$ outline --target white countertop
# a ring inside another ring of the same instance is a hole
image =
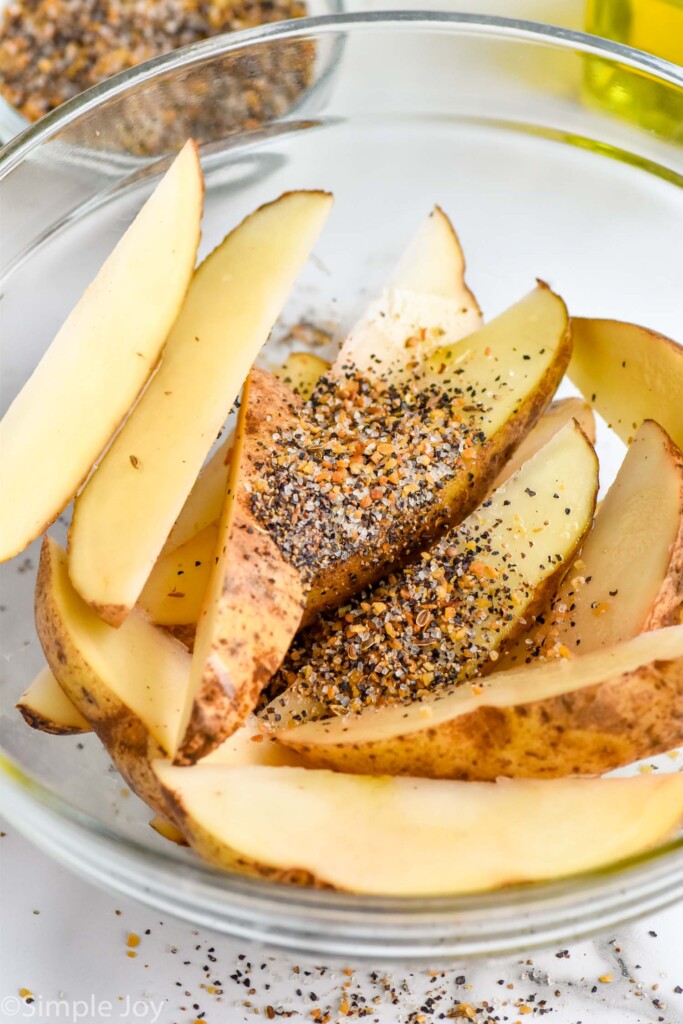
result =
[[[479,1024],[524,1024],[546,1016],[549,1024],[683,1024],[683,907],[679,906],[596,939],[495,964],[460,964],[431,976],[428,971],[370,969],[349,963],[350,973],[290,958],[201,931],[117,896],[99,892],[31,847],[11,826],[3,826],[5,833],[0,839],[0,903],[4,915],[0,946],[0,1022],[25,1021],[94,1024],[100,1021],[141,1021],[147,1024],[242,1024],[267,1019],[336,1024],[361,1018],[371,1024],[423,1024],[452,1019]],[[131,934],[141,939],[136,949],[127,946]]]

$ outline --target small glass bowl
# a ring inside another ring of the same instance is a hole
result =
[[[530,289],[537,274],[557,288],[575,313],[637,321],[675,337],[681,335],[680,269],[683,264],[683,151],[671,140],[615,117],[586,100],[583,84],[586,62],[597,59],[639,82],[645,75],[677,103],[683,93],[683,70],[654,57],[575,32],[500,18],[430,13],[381,13],[309,19],[212,39],[139,67],[80,96],[15,139],[0,155],[0,200],[3,210],[3,328],[1,403],[4,409],[31,371],[63,319],[169,162],[137,154],[132,169],[123,149],[101,144],[122,122],[139,127],[135,112],[153,110],[158,120],[187,117],[200,85],[208,110],[227,87],[301,41],[314,44],[317,66],[334,54],[334,70],[318,92],[265,123],[218,133],[201,147],[207,187],[202,252],[209,251],[245,213],[290,188],[324,187],[336,194],[336,210],[284,313],[283,326],[305,317],[342,334],[382,279],[420,220],[436,201],[451,215],[467,253],[469,281],[489,317]],[[36,546],[0,570],[1,691],[6,712],[0,721],[3,810],[16,827],[64,863],[93,881],[205,927],[320,957],[437,963],[452,958],[506,955],[588,934],[655,910],[683,896],[683,835],[641,857],[580,876],[464,897],[383,899],[296,888],[215,871],[148,828],[150,812],[125,790],[94,737],[54,738],[30,731],[11,706],[43,662],[31,619]],[[609,483],[624,449],[600,423],[598,444],[603,486]],[[676,770],[676,762],[665,757],[654,762],[658,770]],[[62,538],[69,513],[53,529]],[[518,828],[533,832],[534,821],[519,821]]]
[[[214,101],[206,117],[207,91],[201,77],[190,83],[182,81],[183,97],[176,105],[185,107],[185,117],[175,130],[169,131],[169,124],[159,125],[156,103],[147,104],[138,95],[134,112],[114,125],[109,124],[101,137],[86,137],[91,146],[99,152],[105,145],[116,153],[120,164],[132,166],[142,158],[174,151],[189,134],[205,142],[224,134],[226,123],[248,115],[249,103],[244,100],[245,90],[242,82],[235,80],[235,90],[241,94],[242,102],[214,94],[207,98]],[[305,67],[295,50],[290,55],[283,73],[279,73],[269,58],[274,51],[263,52],[263,66],[258,77],[254,68],[248,69],[252,84],[256,78],[278,87],[276,102],[269,105],[268,115],[269,119],[286,109],[290,112],[304,102],[310,106],[311,94],[316,94],[324,85],[338,58],[338,46],[327,47],[323,59],[319,53],[309,80],[304,83],[295,79],[304,77],[295,73]],[[7,142],[33,124],[0,94],[0,144]],[[306,0],[307,15],[314,17],[339,14],[344,11],[344,0]],[[13,0],[0,0],[0,21],[5,8],[9,7]],[[191,91],[194,87],[196,101],[191,103]],[[256,89],[262,99],[263,93],[256,81]]]

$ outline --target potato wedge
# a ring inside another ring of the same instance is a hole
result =
[[[141,604],[149,610],[153,617],[156,600],[152,595],[164,591],[163,577],[172,571],[172,560],[165,561],[167,555],[181,547],[185,548],[179,558],[189,565],[202,557],[207,527],[213,526],[216,531],[224,502],[233,438],[232,431],[201,471],[176,521],[146,586],[150,585],[150,590],[141,599]],[[308,399],[319,379],[329,368],[330,364],[312,353],[296,352],[291,354],[274,375],[304,400]],[[171,611],[171,623],[196,623],[196,616],[181,618],[177,608]],[[196,538],[201,553],[193,558],[192,538]],[[163,617],[155,621],[165,621]]]
[[[674,626],[636,637],[621,644],[572,659],[562,659],[497,673],[478,681],[477,688],[465,686],[411,705],[364,710],[361,714],[327,719],[276,732],[277,738],[300,754],[309,765],[356,773],[393,774],[492,781],[501,776],[546,778],[599,774],[683,744],[683,626]]]
[[[279,567],[279,554],[272,539],[247,516],[237,497],[240,478],[250,476],[250,460],[263,458],[259,430],[268,434],[286,411],[277,402],[293,403],[296,396],[273,378],[253,369],[244,389],[236,429],[225,507],[218,531],[218,541],[195,638],[191,677],[183,712],[181,728],[183,738],[176,754],[176,763],[190,763],[207,754],[240,727],[256,703],[261,689],[275,672],[301,620],[304,602],[302,582],[293,567],[287,566],[287,576]],[[252,400],[252,383],[262,381],[264,389]],[[252,562],[256,564],[257,588],[253,585],[254,574],[242,571],[244,566],[250,567]]]
[[[181,306],[192,275],[198,247],[203,198],[203,182],[196,145],[188,141],[56,335],[39,364],[0,422],[0,447],[3,459],[3,484],[0,502],[0,562],[15,556],[46,530],[72,499],[133,404],[154,369]]]
[[[161,554],[143,590],[138,603],[156,624],[167,626],[184,626],[193,627],[196,623],[208,582],[212,555],[217,543],[217,524],[211,523],[180,545]],[[554,401],[502,468],[491,490],[500,486],[545,444],[571,419],[575,418],[592,444],[595,440],[595,426],[593,414],[587,402],[577,398]],[[206,489],[202,488],[204,497],[208,497],[209,486],[215,486],[215,493],[210,500],[212,505],[224,494],[227,483],[227,465],[219,482],[215,478],[211,462],[206,469]],[[197,525],[204,521],[199,512],[192,520]],[[183,511],[187,510],[195,494],[193,490]],[[204,476],[200,475],[198,486]]]
[[[615,480],[606,497],[574,568],[537,622],[515,641],[504,657],[500,667],[513,667],[538,656],[555,657],[565,649],[581,654],[619,643],[642,632],[680,623],[683,604],[683,456],[662,428],[652,421],[645,421],[637,432]]]
[[[554,590],[591,524],[597,489],[597,460],[591,446],[576,423],[572,422],[462,523],[405,568],[329,616],[293,644],[280,675],[290,686],[263,711],[263,719],[279,729],[291,723],[387,702],[405,704],[478,676],[510,634],[521,628],[524,618]]]
[[[461,246],[450,220],[437,205],[420,227],[403,254],[388,285],[369,306],[343,343],[330,373],[343,379],[350,365],[357,372],[372,376],[380,371],[382,376],[395,379],[411,370],[406,357],[406,341],[410,339],[411,362],[423,359],[441,346],[447,336],[451,343],[478,330],[482,323],[481,311],[465,280],[465,263]]]
[[[36,677],[16,705],[28,725],[37,730],[54,735],[75,735],[90,732],[92,727],[61,688],[50,669],[46,666]]]
[[[441,207],[436,205],[421,225],[400,259],[389,283],[389,288],[455,301],[470,318],[467,333],[476,330],[482,323],[481,311],[476,299],[465,280],[465,259],[459,239],[450,220]]]
[[[358,893],[379,895],[424,896],[484,891],[526,882],[560,878],[603,867],[644,852],[675,834],[683,818],[683,774],[617,779],[571,780],[502,780],[497,783],[468,783],[422,779],[361,777],[298,768],[230,767],[203,764],[187,769],[156,762],[155,769],[173,815],[192,846],[204,858],[220,867],[279,879],[291,877]]]
[[[46,536],[42,548],[36,588],[36,628],[48,663],[61,687],[100,738],[116,766],[134,791],[160,813],[164,813],[164,803],[159,799],[156,779],[150,769],[150,758],[175,755],[182,709],[190,673],[190,655],[183,645],[149,623],[141,612],[134,611],[119,630],[108,626],[77,594],[69,579],[66,554],[54,540]]]
[[[567,361],[570,345],[563,302],[543,285],[465,342],[438,350],[423,360],[410,385],[404,380],[402,393],[392,385],[355,376],[345,384],[330,376],[324,400],[319,385],[309,408],[322,409],[323,426],[273,381],[254,371],[246,423],[245,466],[234,497],[239,509],[229,540],[218,540],[219,557],[231,572],[220,597],[220,611],[210,648],[205,651],[204,681],[193,680],[194,704],[177,758],[179,763],[194,762],[236,730],[283,659],[298,628],[329,605],[336,605],[382,576],[454,520],[459,522],[485,492],[501,463],[544,409]]]
[[[679,448],[683,448],[683,406],[680,397],[683,392],[683,347],[662,335],[637,325],[608,320],[572,318],[573,354],[567,373],[573,382],[626,444],[630,444],[643,420],[652,419],[661,424]]]
[[[155,624],[168,627],[185,626],[195,627],[207,589],[211,568],[214,563],[218,539],[218,523],[212,522],[180,546],[160,555],[139,597],[138,606],[144,610]],[[216,483],[220,483],[220,493],[224,499],[227,486],[227,476]],[[210,465],[206,471],[213,475]]]
[[[575,420],[579,425],[591,444],[595,445],[595,421],[590,405],[582,399],[572,397],[554,401],[522,441],[502,467],[491,488],[491,492],[501,486],[531,458],[539,451],[571,420]]]
[[[298,274],[316,240],[331,207],[331,195],[321,192],[292,192],[263,207],[242,222],[203,263],[194,276],[182,311],[170,335],[160,369],[76,502],[69,540],[69,573],[78,592],[109,624],[120,625],[136,602],[171,529],[256,355],[264,344]]]
[[[311,352],[292,352],[281,366],[273,371],[275,376],[287,386],[305,402],[309,399],[319,380],[330,368],[330,363]]]

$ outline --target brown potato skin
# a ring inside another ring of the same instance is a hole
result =
[[[86,734],[89,730],[85,728],[80,728],[76,726],[72,727],[57,723],[36,713],[30,708],[25,705],[18,703],[16,707],[22,716],[28,726],[38,731],[55,736],[69,736]]]
[[[675,464],[679,475],[679,506],[680,512],[678,533],[673,545],[668,569],[650,612],[640,632],[650,631],[672,625],[683,624],[683,454],[670,437],[665,432],[665,446],[667,453]]]
[[[319,746],[287,742],[312,767],[362,774],[408,775],[476,781],[493,781],[500,777],[539,778],[596,775],[663,752],[683,743],[683,658],[644,665],[634,671],[557,697],[506,707],[485,706],[441,724],[379,742]]]
[[[230,549],[230,569],[223,581],[221,614],[230,624],[230,639],[223,638],[214,660],[207,659],[201,688],[196,695],[187,728],[175,758],[175,764],[190,765],[207,755],[241,726],[257,702],[260,693],[277,669],[301,623],[305,600],[304,584],[298,572],[283,557],[275,542],[256,520],[251,511],[248,485],[258,472],[256,466],[272,448],[272,434],[281,423],[294,421],[301,402],[289,389],[270,374],[255,370],[251,375],[243,453],[243,471],[240,480],[234,521],[228,542]]]
[[[47,661],[56,679],[82,715],[88,720],[118,770],[133,791],[158,813],[166,814],[166,804],[158,782],[151,768],[151,760],[167,756],[150,736],[142,721],[111,694],[105,693],[78,649],[58,629],[59,614],[53,603],[49,582],[52,571],[51,562],[52,556],[47,537],[41,551],[36,583],[35,602],[36,629]]]

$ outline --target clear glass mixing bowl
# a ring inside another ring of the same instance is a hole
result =
[[[683,71],[653,57],[577,33],[524,22],[454,14],[386,13],[312,19],[209,40],[134,70],[79,97],[14,140],[0,156],[0,201],[2,205],[2,408],[16,394],[66,314],[168,164],[168,157],[140,156],[138,143],[150,124],[197,125],[199,95],[207,190],[203,250],[208,252],[245,213],[290,188],[321,187],[335,191],[336,210],[288,305],[283,323],[307,317],[343,333],[434,201],[451,215],[467,252],[470,280],[488,317],[522,294],[539,274],[561,292],[574,312],[638,321],[675,337],[683,334],[680,275],[683,259],[683,151],[672,142],[587,103],[583,85],[586,60],[598,59],[624,76],[656,83],[669,108],[683,99]],[[42,662],[31,619],[36,546],[0,571],[0,630],[4,812],[19,829],[61,861],[98,883],[215,930],[329,958],[430,961],[501,954],[567,940],[653,910],[683,896],[683,836],[635,861],[551,884],[527,885],[485,895],[428,899],[379,899],[295,888],[216,872],[152,832],[146,807],[127,794],[94,737],[54,739],[28,730],[12,705]],[[313,82],[283,113],[246,125],[211,124],[226,88],[276,71],[291,47],[316,61]],[[619,443],[602,428],[599,438],[603,484],[608,484],[621,454]],[[658,770],[676,770],[675,762],[663,757]]]

